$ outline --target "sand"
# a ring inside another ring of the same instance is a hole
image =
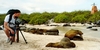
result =
[[[28,43],[29,44],[26,44],[21,35],[20,33],[20,36],[19,43],[15,42],[11,45],[9,45],[11,44],[6,42],[7,38],[3,30],[0,30],[0,50],[100,50],[100,38],[97,38],[91,37],[87,35],[88,36],[82,36],[84,37],[84,41],[76,41],[70,40],[76,44],[76,47],[74,48],[57,48],[45,47],[45,45],[51,42],[58,42],[62,39],[64,35],[55,36],[53,35],[41,35],[33,34],[25,32],[22,31]],[[42,27],[50,29],[55,28],[53,27],[52,27],[48,26],[50,27],[41,26],[37,28],[44,28]],[[32,27],[37,27],[35,26],[29,26]]]

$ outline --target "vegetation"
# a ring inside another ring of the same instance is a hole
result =
[[[94,22],[100,20],[100,11],[98,11],[98,12],[94,14],[89,14],[92,12],[88,11],[82,11],[78,10],[80,11],[66,12],[59,13],[55,12],[48,13],[50,12],[42,12],[44,13],[35,12],[30,14],[22,13],[20,17],[21,19],[26,21],[27,23],[35,25],[36,24],[44,24],[48,23],[48,20],[53,19],[54,19],[54,22],[58,23],[62,23],[73,22],[71,23],[76,22],[82,23],[91,22],[89,21]],[[3,24],[4,19],[6,15],[7,14],[0,14],[0,25]]]
[[[70,19],[67,15],[63,14],[61,14],[57,15],[54,19],[54,22],[58,23],[63,22],[61,23],[66,23],[70,21]]]
[[[3,24],[4,20],[4,17],[7,15],[4,14],[0,14],[0,25]]]

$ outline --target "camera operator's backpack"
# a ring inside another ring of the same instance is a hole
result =
[[[12,18],[12,16],[15,12],[15,10],[13,9],[11,9],[7,12],[7,16],[9,13],[9,16],[10,14],[8,23],[10,23],[10,22]]]
[[[11,21],[12,17],[13,14],[16,13],[20,13],[20,10],[16,9],[11,9],[7,12],[7,16],[9,13],[10,17],[9,15],[9,19],[8,23]]]

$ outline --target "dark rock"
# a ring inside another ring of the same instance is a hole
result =
[[[67,23],[62,26],[71,26],[71,25]]]
[[[94,31],[98,31],[98,29],[90,29]]]
[[[91,27],[93,26],[89,26],[89,27],[86,28],[88,29],[93,28]]]
[[[1,30],[2,30],[1,26],[0,29]]]
[[[59,35],[59,30],[57,29],[49,29],[51,30],[46,30],[45,34],[48,35]]]

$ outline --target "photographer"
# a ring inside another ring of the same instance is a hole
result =
[[[4,20],[4,32],[6,33],[7,37],[8,37],[7,42],[13,41],[14,43],[15,39],[15,33],[16,29],[15,26],[15,22],[16,18],[18,18],[19,17],[21,13],[20,10],[16,9],[10,9],[7,14]]]

